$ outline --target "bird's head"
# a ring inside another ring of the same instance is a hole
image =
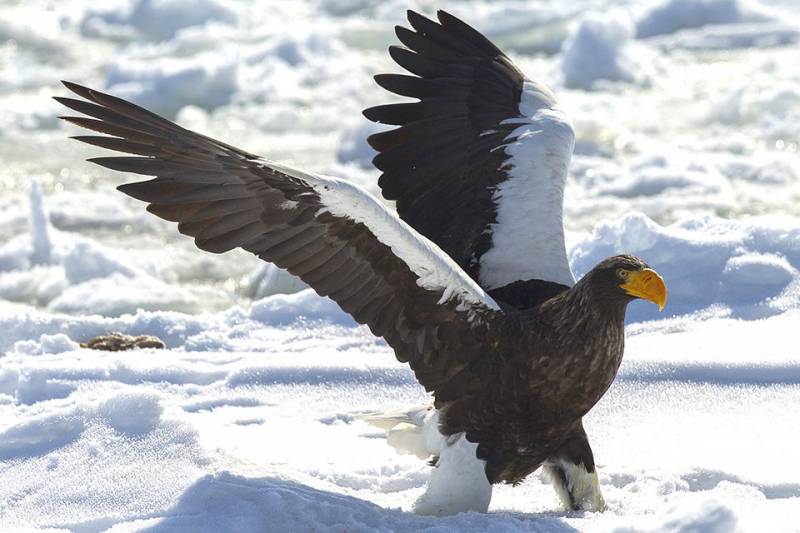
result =
[[[610,303],[619,303],[625,306],[631,301],[638,298],[654,302],[662,311],[666,303],[667,291],[663,278],[642,260],[632,255],[617,255],[605,259],[592,269],[584,278],[586,283],[592,284],[593,293]]]

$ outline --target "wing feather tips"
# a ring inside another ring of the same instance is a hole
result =
[[[70,82],[62,80],[62,84],[68,89],[74,93],[106,109],[110,109],[117,113],[157,127],[164,127],[183,131],[187,131],[171,121],[142,107],[121,98]]]
[[[393,45],[389,47],[389,55],[398,65],[415,75],[426,78],[435,76],[438,70],[437,64],[421,55],[400,46]]]
[[[145,144],[132,141],[123,138],[103,136],[82,135],[70,136],[70,138],[87,144],[115,151],[120,152],[144,156],[156,156],[161,150],[150,144]]]
[[[446,62],[455,60],[459,58],[459,53],[447,47],[442,45],[422,34],[401,26],[395,26],[395,32],[399,40],[410,49],[418,53],[437,61]]]
[[[118,108],[102,105],[93,101],[88,101],[65,97],[54,96],[53,98],[61,104],[70,109],[110,124],[116,126],[152,134],[159,134],[168,124],[172,124],[164,119],[160,122],[152,120],[146,120],[145,116],[141,115],[121,113]]]
[[[423,36],[428,40],[460,56],[486,56],[485,49],[480,46],[476,46],[471,39],[465,39],[463,32],[452,31],[450,28],[446,28],[441,22],[437,22],[413,11],[409,10],[408,19],[411,26],[415,29],[418,34]]]
[[[499,56],[504,55],[502,51],[483,34],[462,20],[443,10],[437,10],[437,17],[442,27],[461,36],[463,40],[469,42],[475,47],[480,49],[486,54],[490,56]]]

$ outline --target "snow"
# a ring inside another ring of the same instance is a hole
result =
[[[85,14],[81,23],[81,30],[85,35],[95,37],[136,37],[157,40],[165,40],[175,36],[179,30],[216,21],[231,23],[235,22],[236,16],[234,12],[215,0],[197,0],[193,2],[187,2],[180,0],[130,0],[125,2],[115,2],[110,9],[94,11],[90,10]]]
[[[600,223],[591,234],[571,248],[571,260],[575,274],[582,275],[603,258],[625,251],[642,257],[665,278],[668,289],[668,308],[670,313],[681,315],[713,309],[717,313],[746,318],[756,318],[780,313],[800,305],[800,218],[763,217],[740,220],[730,220],[708,217],[685,219],[668,226],[660,226],[641,214],[632,213],[618,220]],[[628,322],[657,318],[657,312],[637,303],[628,310]]]
[[[214,54],[200,54],[196,57],[188,58],[178,58],[170,62],[161,62],[155,69],[149,61],[131,62],[111,68],[105,81],[109,91],[119,96],[136,101],[146,107],[166,116],[172,117],[185,106],[194,106],[207,110],[212,110],[229,103],[238,89],[238,69],[235,57],[220,57]]]
[[[770,21],[772,17],[768,10],[761,6],[756,2],[748,2],[744,0],[667,0],[654,6],[643,14],[636,24],[636,37],[645,38],[664,34],[673,33],[681,29],[688,29],[711,25]]]
[[[293,294],[309,287],[298,278],[279,268],[272,264],[267,263],[262,266],[251,275],[247,282],[246,294],[252,298],[256,299],[277,294]]]
[[[463,514],[435,521],[405,513],[424,488],[430,468],[414,456],[397,455],[376,432],[353,415],[421,403],[425,397],[410,372],[362,327],[341,323],[341,312],[264,323],[263,308],[194,317],[172,313],[140,313],[103,326],[132,332],[146,322],[153,333],[183,328],[169,350],[104,353],[81,350],[40,354],[6,353],[0,373],[0,455],[5,474],[0,501],[16,502],[0,510],[3,523],[101,530],[113,526],[120,532],[156,527],[166,530],[207,531],[271,523],[287,529],[310,527],[321,529],[384,527],[394,530],[414,530],[424,527],[490,529],[501,531],[575,527],[584,530],[677,528],[771,525],[771,530],[789,530],[800,487],[786,463],[796,430],[780,413],[799,400],[800,353],[787,351],[781,333],[800,320],[796,310],[753,322],[721,317],[698,321],[685,316],[630,326],[628,350],[619,379],[586,421],[598,460],[602,489],[610,509],[604,513],[560,514],[553,489],[536,475],[519,487],[496,487],[489,515]],[[49,320],[73,336],[100,326],[101,318],[59,316],[38,312],[4,317],[2,330],[27,338],[24,328],[33,321],[41,331]],[[273,298],[311,304],[316,296],[305,293],[267,298],[263,304],[282,308]],[[228,334],[227,344],[199,344],[209,333]],[[91,483],[77,481],[91,474]]]
[[[663,50],[685,49],[702,51],[715,50],[725,50],[754,47],[778,47],[797,43],[800,38],[800,30],[794,24],[776,23],[768,23],[746,23],[727,25],[716,25],[693,29],[683,30],[677,33],[653,39],[653,43]]]
[[[370,168],[372,164],[372,160],[377,153],[367,142],[367,137],[375,133],[386,130],[387,126],[376,123],[370,122],[365,119],[364,122],[345,130],[342,135],[340,143],[340,147],[337,152],[337,159],[343,163],[354,163],[362,167]]]
[[[31,226],[30,231],[31,236],[32,252],[30,256],[30,261],[32,265],[48,264],[51,260],[51,254],[52,246],[49,233],[49,228],[48,217],[43,204],[41,189],[38,182],[34,181],[31,186],[30,199],[30,222]]]
[[[636,56],[634,49],[636,45],[632,41],[634,31],[632,21],[627,13],[620,11],[612,11],[605,13],[596,13],[588,15],[581,20],[573,34],[565,41],[562,64],[562,70],[565,86],[569,88],[592,89],[598,81],[644,83],[648,77],[641,62]]]
[[[44,353],[51,354],[56,354],[77,349],[80,345],[62,333],[58,333],[53,335],[44,334],[40,336],[38,342],[34,340],[21,340],[14,343],[13,351],[16,353],[21,353],[29,355],[36,355]]]
[[[396,453],[380,431],[358,418],[365,412],[406,410],[429,400],[407,367],[397,362],[387,347],[326,299],[246,253],[207,254],[112,188],[128,178],[80,162],[101,152],[65,139],[78,132],[55,118],[64,111],[47,97],[63,93],[57,80],[70,79],[133,98],[211,136],[293,166],[350,179],[375,194],[378,171],[371,168],[362,109],[388,100],[370,76],[397,70],[384,51],[409,2],[329,1],[118,0],[101,4],[34,0],[0,4],[0,190],[0,529],[82,531],[652,531],[797,531],[800,485],[793,463],[800,429],[792,415],[800,404],[800,354],[795,333],[800,320],[800,159],[800,71],[793,69],[800,44],[796,0],[592,0],[527,2],[482,0],[443,6],[487,32],[531,78],[551,86],[574,128],[577,147],[564,191],[568,262],[578,277],[604,256],[622,251],[638,253],[664,276],[670,293],[665,311],[637,302],[629,308],[625,359],[616,382],[585,421],[595,451],[606,512],[564,513],[550,484],[535,474],[518,487],[496,486],[488,513],[425,518],[410,512],[432,472],[422,459]],[[111,331],[159,336],[168,349],[112,353],[83,350],[77,344]]]

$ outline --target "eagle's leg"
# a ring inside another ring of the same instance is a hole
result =
[[[578,428],[568,437],[557,451],[549,457],[542,467],[550,479],[560,500],[567,510],[601,511],[605,509],[605,503],[601,493],[592,451],[581,422]]]
[[[487,479],[485,471],[486,462],[476,457],[477,445],[468,441],[462,433],[448,437],[442,437],[444,439],[438,453],[438,457],[425,493],[414,503],[414,512],[423,515],[445,516],[468,511],[487,513],[492,494],[492,486]]]

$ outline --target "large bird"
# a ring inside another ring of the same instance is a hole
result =
[[[391,57],[412,74],[375,76],[384,89],[419,100],[366,109],[368,119],[400,127],[370,136],[384,197],[396,201],[396,213],[353,183],[291,168],[183,128],[125,100],[65,81],[64,85],[82,99],[56,97],[60,103],[86,116],[62,118],[104,135],[78,136],[79,141],[132,155],[89,159],[110,169],[156,177],[120,186],[121,191],[148,204],[147,211],[177,224],[203,250],[219,253],[238,247],[290,271],[384,339],[435,400],[432,408],[368,417],[389,430],[390,443],[427,457],[435,464],[426,492],[415,503],[416,512],[436,515],[488,510],[492,483],[517,483],[543,465],[567,508],[597,510],[604,508],[591,448],[581,420],[611,385],[623,356],[625,309],[631,300],[642,297],[664,307],[667,292],[662,278],[640,259],[627,255],[608,257],[575,283],[567,260],[562,219],[563,190],[575,137],[571,126],[549,89],[526,78],[507,56],[475,29],[441,10],[436,22],[409,10],[410,29],[397,27],[397,35],[405,47],[390,47]]]

